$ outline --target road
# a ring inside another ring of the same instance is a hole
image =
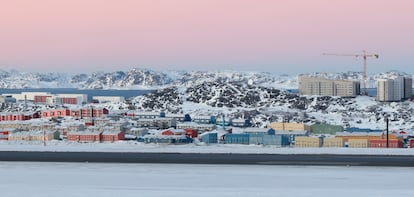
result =
[[[309,155],[288,155],[266,154],[232,154],[224,153],[220,154],[214,153],[210,154],[188,153],[137,153],[99,152],[40,152],[8,151],[0,151],[0,161],[25,161],[48,162],[94,162],[117,163],[163,163],[186,164],[242,164],[265,165],[306,165],[339,166],[385,166],[408,167],[414,167],[414,156],[385,155],[325,155],[321,154]]]

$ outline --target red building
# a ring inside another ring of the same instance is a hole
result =
[[[61,117],[70,116],[70,110],[65,108],[61,108],[63,109],[53,109],[45,110],[41,112],[41,117],[44,118],[48,118]]]
[[[110,111],[105,108],[95,108],[88,107],[88,108],[76,109],[70,110],[72,111],[70,113],[72,117],[101,117],[107,115],[109,112]]]
[[[53,96],[49,95],[45,96],[47,95],[36,95],[38,96],[34,96],[34,103],[44,103],[42,104],[46,103],[47,99],[47,98],[51,98]]]
[[[80,112],[82,111],[78,110],[70,110],[70,116],[74,117],[78,117],[82,116],[80,115],[81,113]]]
[[[100,142],[102,137],[102,132],[98,131],[93,132],[89,131],[78,131],[74,132],[68,132],[67,135],[67,139],[68,141],[85,142]]]
[[[125,140],[125,132],[119,131],[106,131],[104,132],[103,132],[102,136],[102,140],[100,141],[107,142],[113,142],[121,140]]]
[[[62,104],[71,104],[75,105],[78,104],[78,98],[74,97],[75,98],[67,97],[63,97],[61,98],[62,100]]]
[[[19,121],[30,120],[35,118],[39,118],[39,113],[35,112],[7,112],[5,113],[0,113],[0,121]]]
[[[187,132],[183,129],[168,129],[163,131],[162,130],[161,135],[185,135],[186,133]]]
[[[9,131],[0,131],[0,140],[8,140]]]
[[[369,141],[369,147],[372,148],[387,148],[387,140],[385,139],[372,139],[370,140]],[[403,142],[397,139],[389,139],[389,148],[403,148]]]
[[[414,148],[414,139],[411,139],[409,140],[410,148]]]
[[[194,129],[187,128],[183,130],[185,130],[185,135],[188,137],[193,138],[197,138],[198,135],[198,131]]]

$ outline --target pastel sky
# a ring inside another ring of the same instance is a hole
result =
[[[34,71],[83,72],[125,70],[135,67],[144,67],[159,70],[171,69],[204,70],[214,69],[233,70],[267,71],[275,73],[286,73],[356,71],[362,71],[362,60],[351,57],[322,56],[323,52],[340,53],[359,53],[363,50],[381,55],[379,59],[368,59],[368,73],[375,73],[391,70],[399,70],[414,74],[414,0],[409,0],[0,0],[0,69],[12,69]]]

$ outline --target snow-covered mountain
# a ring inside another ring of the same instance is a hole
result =
[[[280,75],[275,75],[263,72],[250,72],[228,71],[158,71],[147,69],[136,68],[128,71],[102,72],[97,72],[90,74],[43,73],[33,72],[20,72],[15,70],[9,71],[0,70],[0,88],[11,89],[40,88],[69,88],[92,89],[158,89],[170,86],[181,86],[188,87],[192,85],[219,80],[221,81],[246,82],[251,85],[257,85],[282,88],[285,89],[297,89],[297,81],[296,76]]]
[[[266,72],[252,72],[230,71],[158,71],[142,68],[136,68],[128,71],[102,72],[97,72],[90,74],[40,73],[36,72],[21,72],[14,70],[8,71],[0,70],[0,88],[14,89],[35,88],[69,88],[92,89],[158,89],[170,86],[189,87],[200,84],[217,81],[238,83],[242,82],[251,85],[281,89],[298,89],[297,75],[279,75]],[[341,73],[312,73],[304,75],[317,76],[338,79],[362,80],[363,76],[361,72],[345,72]],[[369,76],[367,81],[368,87],[376,87],[376,79],[397,75],[405,75],[412,76],[405,73],[394,71]]]
[[[71,76],[66,74],[60,73],[46,73],[26,72],[22,72],[14,70],[8,71],[0,70],[0,88],[11,89],[37,88],[54,88],[59,87],[63,88],[76,87],[71,84],[67,82],[71,80]]]

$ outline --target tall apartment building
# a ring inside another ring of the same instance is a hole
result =
[[[360,94],[360,81],[342,80],[328,79],[324,78],[304,76],[299,76],[299,95],[310,95],[333,96],[354,97]]]
[[[377,82],[378,83],[377,88],[377,99],[380,101],[400,101],[403,99],[408,98],[412,96],[412,78],[400,76],[395,77],[386,79],[378,79]]]
[[[410,98],[413,96],[413,88],[412,83],[413,85],[413,79],[408,77],[404,77],[404,86],[405,90],[404,93],[404,97],[405,99]]]

